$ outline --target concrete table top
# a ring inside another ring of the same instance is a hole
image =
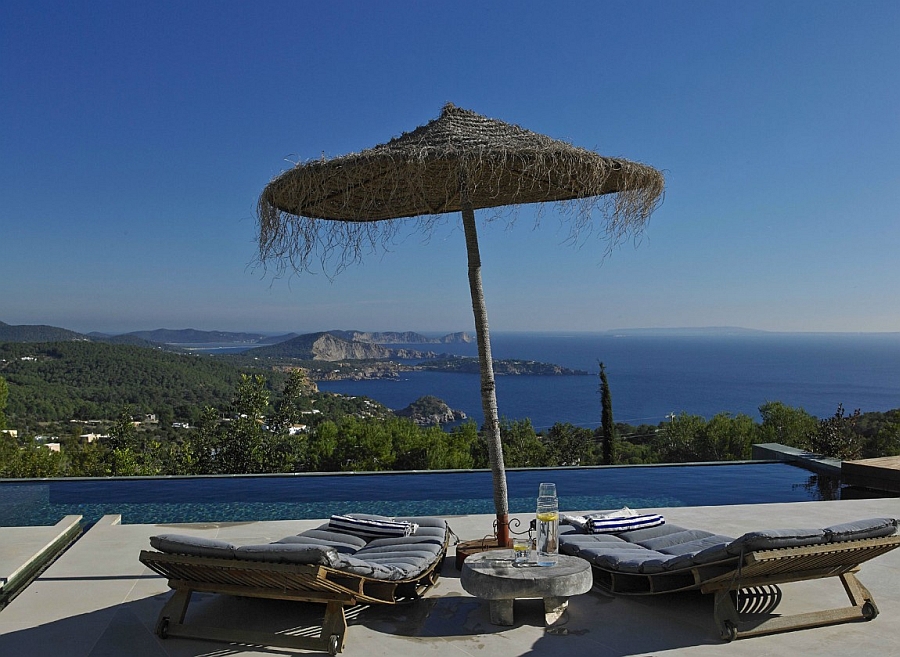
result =
[[[556,566],[539,566],[533,563],[513,564],[514,554],[512,550],[493,550],[469,556],[464,562],[461,577],[461,586],[469,593],[490,603],[491,622],[498,625],[513,625],[513,604],[515,599],[540,598],[544,600],[546,626],[551,626],[559,621],[565,613],[570,596],[588,592],[593,585],[590,564],[585,560],[566,555],[560,555]]]

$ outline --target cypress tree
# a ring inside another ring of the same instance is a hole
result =
[[[616,431],[613,417],[611,394],[604,363],[600,362],[600,387],[602,414],[601,415],[601,426],[603,435],[602,442],[602,463],[606,465],[614,464],[615,454]]]
[[[6,429],[6,422],[5,409],[7,404],[8,394],[8,385],[6,381],[3,377],[0,377],[0,429]]]

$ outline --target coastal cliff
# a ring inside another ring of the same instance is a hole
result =
[[[452,333],[439,337],[430,338],[416,332],[409,331],[399,332],[368,332],[352,330],[346,331],[335,330],[328,333],[352,342],[363,342],[379,344],[441,344],[470,343],[474,342],[474,338],[465,332]]]
[[[303,360],[314,360],[334,362],[345,360],[381,360],[393,358],[406,359],[421,359],[434,357],[435,353],[406,349],[391,349],[372,342],[354,341],[347,340],[328,332],[322,332],[302,335],[275,345],[253,349],[253,356],[264,357],[291,358]]]

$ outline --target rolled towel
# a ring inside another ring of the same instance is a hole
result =
[[[401,522],[388,519],[359,518],[350,516],[332,515],[329,521],[329,528],[348,533],[367,539],[374,538],[382,538],[403,537],[413,535],[418,528],[417,524],[409,522]]]
[[[579,530],[585,532],[587,531],[587,525],[590,519],[586,516],[576,516],[565,514],[560,514],[560,518],[559,520],[561,524],[567,524],[575,527]]]
[[[664,516],[657,514],[645,514],[643,515],[638,515],[618,517],[596,518],[591,518],[586,528],[589,533],[618,533],[653,527],[661,525],[665,523]]]
[[[616,510],[592,513],[581,516],[562,514],[559,519],[562,523],[571,525],[586,533],[617,533],[661,525],[665,523],[663,516],[656,514],[640,514],[627,507]]]

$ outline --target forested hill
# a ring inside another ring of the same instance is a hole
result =
[[[157,329],[153,330],[132,332],[124,335],[139,338],[148,341],[157,343],[174,344],[231,343],[252,345],[259,344],[275,344],[296,336],[296,334],[291,334],[272,336],[256,333],[213,331],[204,331],[192,329]]]
[[[10,325],[0,321],[0,342],[42,342],[78,340],[85,341],[90,340],[87,336],[73,331],[53,326],[39,325]]]
[[[52,420],[115,418],[125,404],[133,405],[135,412],[156,413],[165,418],[174,414],[178,418],[192,418],[205,406],[226,407],[230,402],[240,378],[241,370],[226,362],[203,356],[177,354],[145,347],[76,341],[70,342],[36,343],[12,342],[0,343],[0,373],[9,385],[7,415],[11,420],[20,417],[48,421]]]

